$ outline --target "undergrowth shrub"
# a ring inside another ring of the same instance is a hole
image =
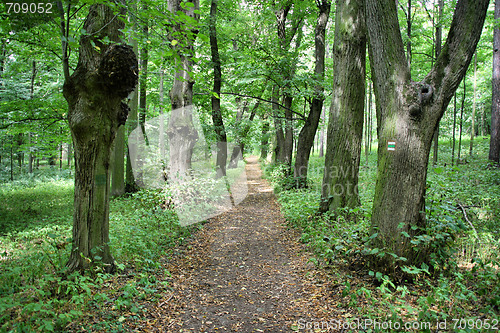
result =
[[[55,180],[48,182],[34,182],[34,187],[9,184],[0,186],[0,221],[5,227],[0,235],[0,332],[65,332],[74,322],[82,322],[82,327],[88,330],[109,332],[123,330],[124,312],[138,314],[142,311],[140,300],[157,297],[159,289],[165,288],[164,281],[157,280],[154,276],[169,274],[161,269],[160,258],[168,254],[174,246],[184,241],[199,225],[184,227],[180,226],[175,212],[165,206],[165,194],[155,190],[142,190],[129,197],[114,198],[110,203],[110,243],[112,254],[117,262],[118,272],[115,276],[105,274],[98,262],[95,268],[84,273],[76,272],[68,274],[65,267],[71,248],[71,237],[73,190],[72,182],[65,180]],[[87,314],[98,315],[108,319],[103,322],[85,324]],[[26,214],[27,206],[37,212],[33,215]],[[125,317],[131,320],[137,315]]]
[[[469,164],[454,166],[445,165],[429,166],[425,213],[427,218],[427,223],[424,229],[413,228],[410,235],[401,228],[402,234],[413,246],[416,255],[424,259],[420,268],[406,264],[407,259],[388,252],[386,248],[372,248],[370,240],[378,234],[370,232],[371,212],[370,204],[373,197],[376,174],[376,157],[374,153],[360,169],[359,188],[362,206],[353,210],[343,210],[317,215],[322,177],[318,174],[323,169],[311,167],[324,165],[324,159],[312,156],[310,166],[309,188],[304,190],[293,190],[293,177],[287,177],[283,166],[265,165],[265,172],[278,196],[282,212],[290,225],[301,230],[301,241],[307,244],[315,256],[310,261],[329,269],[341,286],[343,301],[339,306],[352,308],[359,318],[371,319],[376,321],[389,320],[400,323],[420,321],[431,323],[430,327],[412,331],[435,332],[437,323],[448,319],[448,331],[465,332],[483,331],[475,326],[468,326],[466,322],[499,323],[500,295],[500,261],[498,253],[500,246],[500,189],[499,185],[500,169],[490,167],[481,159],[476,157],[470,158]],[[379,267],[375,269],[370,266],[370,257],[392,257],[397,263],[397,271],[389,271]],[[467,320],[453,328],[453,318]],[[367,329],[367,332],[384,332],[379,329]],[[452,158],[444,153],[441,158]],[[487,151],[478,145],[476,149]]]

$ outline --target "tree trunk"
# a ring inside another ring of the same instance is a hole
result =
[[[128,142],[126,153],[125,174],[125,193],[135,193],[138,189],[132,166],[132,163],[130,151],[135,151],[137,148],[138,138],[131,135],[137,127],[139,114],[138,110],[139,104],[139,93],[137,88],[132,93],[128,102],[130,109],[129,115],[126,124],[126,133],[128,138],[127,142]],[[133,51],[138,55],[138,42],[136,36],[137,23],[134,21],[132,30],[134,31],[129,38],[129,43],[132,47]],[[136,3],[132,2],[131,4],[132,10],[137,10]]]
[[[368,165],[368,157],[370,152],[371,140],[371,110],[372,98],[371,83],[369,80],[368,85],[368,95],[366,99],[367,100],[365,117],[366,121],[364,125],[365,131],[365,164]]]
[[[474,71],[473,92],[473,108],[472,115],[471,132],[470,130],[471,137],[470,141],[469,154],[471,157],[473,154],[473,143],[475,136],[475,128],[476,106],[476,101],[477,79],[477,50],[476,50],[474,58]]]
[[[146,119],[147,111],[147,90],[148,72],[149,52],[149,48],[147,43],[145,43],[140,52],[140,61],[141,67],[139,75],[139,107],[138,111],[139,119],[139,124],[141,128],[146,144],[148,144],[147,134],[145,128]],[[146,41],[149,37],[149,33],[148,20],[145,20],[142,28],[142,32]],[[148,10],[148,5],[143,3],[143,10],[146,11]]]
[[[164,174],[166,175],[166,169],[165,160],[166,156],[165,141],[165,126],[164,103],[164,80],[165,72],[163,66],[161,66],[160,69],[159,97],[159,117],[160,121],[159,128],[159,140],[160,154],[162,162],[162,166]],[[162,59],[162,65],[163,63],[163,57]]]
[[[170,94],[172,110],[167,130],[167,134],[169,138],[170,159],[169,160],[169,180],[178,180],[190,176],[191,162],[193,152],[193,148],[198,138],[198,133],[195,128],[192,117],[192,102],[194,81],[191,76],[193,66],[194,48],[194,41],[198,32],[197,28],[188,27],[181,24],[177,24],[172,27],[175,34],[169,36],[173,40],[182,39],[182,41],[177,43],[171,43],[174,51],[178,52],[178,57],[175,62],[175,68],[177,68]],[[173,13],[181,12],[197,21],[199,20],[199,0],[187,1],[194,5],[190,7],[180,5],[185,3],[180,0],[169,0],[168,4],[169,10]],[[190,30],[182,30],[186,28]]]
[[[220,178],[226,175],[227,153],[227,138],[222,116],[220,102],[221,84],[222,80],[221,73],[221,62],[218,49],[216,23],[217,15],[217,4],[218,0],[212,0],[211,4],[209,24],[210,44],[211,50],[211,57],[214,69],[214,74],[213,94],[211,98],[212,112],[212,119],[216,136],[217,146],[216,168],[217,178]]]
[[[342,1],[337,1],[335,24],[335,37],[333,50],[334,76],[332,100],[329,117],[325,166],[322,188],[322,197],[320,207],[320,212],[331,211],[335,212],[338,208],[345,207],[352,208],[360,204],[357,188],[363,126],[365,87],[366,35],[364,1]]]
[[[435,35],[435,58],[438,58],[441,52],[442,44],[442,24],[443,16],[444,0],[438,0],[438,21],[436,26]],[[433,151],[433,165],[437,165],[438,158],[439,136],[439,123],[433,137],[434,142]]]
[[[269,146],[269,129],[270,127],[269,122],[267,118],[264,118],[263,121],[261,136],[261,146],[260,159],[262,160],[266,160],[268,156]]]
[[[293,129],[293,116],[291,111],[292,105],[293,97],[287,93],[284,93],[283,98],[283,104],[286,109],[284,110],[285,115],[284,134],[284,165],[286,166],[287,174],[289,175],[291,171],[291,167],[293,155],[294,140]]]
[[[283,81],[285,82],[282,92],[282,100],[284,108],[284,116],[285,120],[284,127],[284,138],[280,151],[281,159],[277,160],[286,166],[286,173],[290,175],[293,152],[293,123],[291,107],[292,107],[293,96],[291,94],[291,81],[295,74],[297,62],[297,56],[303,34],[302,28],[303,24],[303,17],[300,17],[299,10],[293,14],[288,33],[286,29],[287,25],[287,18],[293,5],[292,1],[280,6],[275,12],[277,21],[277,34],[280,48],[279,49],[280,55],[289,60],[290,62],[286,64],[281,68]],[[295,42],[295,52],[291,55],[289,51],[293,38],[297,33],[297,38]],[[277,136],[278,145],[279,147],[281,137]]]
[[[283,164],[286,162],[285,157],[285,136],[283,131],[283,127],[282,116],[280,115],[278,103],[279,97],[279,92],[280,88],[275,84],[272,91],[272,108],[273,112],[274,124],[276,136],[276,146],[274,152],[274,163],[279,164]]]
[[[456,121],[457,107],[457,103],[456,92],[454,95],[453,120],[453,124],[452,137],[452,157],[451,164],[453,167],[455,160],[454,161],[455,156],[455,152],[456,138],[455,139],[456,131]]]
[[[22,168],[24,157],[24,155],[21,149],[24,142],[24,137],[23,133],[19,133],[17,136],[17,141],[18,151],[16,155],[17,155],[18,167],[19,165],[20,172],[22,172]]]
[[[63,92],[69,106],[68,120],[75,147],[75,181],[73,227],[73,248],[67,265],[70,270],[82,270],[99,262],[103,263],[106,271],[114,272],[115,264],[109,248],[109,169],[111,149],[118,127],[126,122],[128,107],[122,101],[134,88],[137,83],[137,57],[129,46],[119,44],[104,44],[100,39],[106,37],[113,42],[120,43],[121,39],[120,29],[124,28],[123,20],[115,19],[115,14],[111,8],[105,5],[99,4],[91,6],[83,27],[87,33],[81,37],[78,64],[73,74],[65,77]],[[99,51],[93,45],[98,46]]]
[[[67,145],[67,152],[68,150],[67,159],[67,167],[69,168],[71,167],[72,153],[72,149],[73,145],[72,142],[69,142]]]
[[[500,163],[500,29],[497,23],[494,30],[493,53],[492,87],[492,100],[491,123],[490,149],[489,150],[489,160],[496,163]],[[495,0],[495,12],[494,16],[496,21],[500,20],[500,0]]]
[[[319,143],[319,157],[323,157],[324,155],[325,136],[325,127],[324,124],[321,128],[320,132]],[[323,105],[321,117],[321,119],[324,123],[325,119],[325,106]]]
[[[464,75],[463,84],[463,92],[461,108],[460,114],[459,133],[458,153],[457,160],[457,165],[462,163],[461,154],[462,137],[463,131],[463,117],[465,105],[466,91],[466,78]]]
[[[433,135],[448,104],[464,75],[471,60],[481,33],[489,0],[462,0],[458,1],[446,43],[432,69],[422,82],[412,82],[406,59],[398,21],[396,3],[392,0],[367,0],[367,22],[370,44],[370,59],[377,106],[378,132],[378,167],[372,216],[372,233],[377,235],[373,241],[373,245],[408,260],[405,264],[419,264],[427,259],[424,249],[414,250],[409,238],[405,237],[402,232],[408,233],[410,237],[422,231],[426,226],[424,200],[428,161]],[[387,256],[373,259],[379,261],[380,267],[395,268],[394,260]]]
[[[10,155],[10,180],[13,181],[14,179],[13,162],[13,145],[14,147],[13,135],[11,135]]]
[[[317,82],[314,88],[314,95],[311,104],[309,114],[299,134],[297,144],[297,153],[295,162],[294,175],[296,182],[296,187],[299,188],[307,187],[307,178],[309,158],[316,134],[323,107],[324,95],[323,83],[325,74],[325,44],[326,28],[328,21],[331,5],[329,0],[316,1],[319,11],[315,32],[315,63],[314,78]]]
[[[125,194],[125,181],[124,177],[125,173],[125,158],[124,160],[125,153],[125,126],[120,126],[117,131],[116,138],[114,143],[113,154],[113,161],[111,191],[111,196],[119,196]]]
[[[30,147],[33,142],[32,138],[34,134],[30,133],[29,134],[29,140],[30,148],[28,166],[28,171],[31,175],[33,172],[33,162],[34,158],[33,151],[34,147]],[[30,89],[30,99],[34,99],[34,84],[36,76],[37,70],[36,65],[36,61],[32,61],[32,71]]]
[[[412,49],[411,40],[412,20],[412,14],[411,16],[412,8],[412,4],[411,0],[407,0],[407,11],[406,15],[407,31],[407,40],[406,51],[407,51],[406,55],[407,59],[408,67],[411,73],[411,69]]]

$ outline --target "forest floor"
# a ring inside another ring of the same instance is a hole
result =
[[[296,230],[288,228],[268,182],[264,179],[256,157],[248,157],[246,166],[248,195],[244,201],[234,208],[212,219],[171,257],[166,260],[164,264],[170,275],[165,277],[170,288],[157,303],[148,304],[142,320],[135,322],[136,328],[142,331],[179,332],[290,332],[314,327],[314,322],[329,322],[349,316],[345,309],[336,308],[341,292],[329,277],[308,260],[312,256],[299,240],[300,234]]]

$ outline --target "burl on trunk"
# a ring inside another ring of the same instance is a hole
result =
[[[106,271],[111,272],[116,268],[109,247],[109,188],[110,182],[109,169],[112,144],[119,126],[126,123],[129,107],[121,101],[132,92],[137,83],[137,57],[130,46],[118,44],[122,40],[119,30],[125,26],[109,6],[98,4],[91,6],[84,27],[86,34],[81,36],[78,65],[73,74],[66,78],[63,91],[69,106],[68,119],[74,143],[75,153],[75,181],[72,252],[67,266],[71,270],[83,270],[101,261]],[[110,43],[102,42],[106,36]]]

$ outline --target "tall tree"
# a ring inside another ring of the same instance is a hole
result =
[[[291,172],[291,167],[293,151],[293,117],[292,107],[293,97],[291,93],[291,81],[295,75],[298,58],[298,50],[300,47],[303,34],[302,29],[304,21],[304,14],[293,1],[286,1],[286,3],[280,3],[276,8],[275,13],[277,25],[277,35],[279,43],[279,47],[278,51],[281,57],[280,62],[281,68],[274,68],[280,71],[281,76],[280,80],[284,82],[283,87],[276,86],[273,92],[273,104],[276,108],[275,113],[275,128],[277,136],[276,157],[278,162],[287,166],[287,172]],[[281,119],[276,117],[280,117],[279,109],[284,109],[284,134],[283,131],[283,123]],[[283,108],[279,107],[277,103],[280,92]],[[295,36],[296,36],[294,50],[290,51]],[[291,19],[289,19],[290,12],[292,12]],[[287,30],[287,26],[291,27]]]
[[[102,4],[94,4],[89,9],[89,13],[83,26],[86,32],[80,39],[79,57],[78,64],[73,74],[69,76],[69,67],[67,53],[63,54],[63,65],[65,76],[63,92],[68,104],[68,120],[74,143],[75,155],[75,179],[72,251],[67,265],[70,270],[82,270],[100,260],[107,271],[114,271],[115,265],[109,247],[109,187],[110,183],[109,168],[112,144],[118,127],[126,122],[129,107],[121,101],[133,90],[137,83],[137,59],[131,47],[121,44],[124,24],[123,19],[117,19],[117,14],[109,6]],[[67,37],[67,26],[63,11],[61,11],[61,34]]]
[[[314,78],[316,81],[314,88],[314,93],[309,114],[299,134],[297,144],[297,152],[294,170],[294,176],[297,180],[297,187],[307,187],[307,177],[309,158],[317,130],[323,107],[324,95],[324,87],[323,83],[325,74],[325,46],[326,28],[330,12],[331,4],[330,0],[316,0],[316,4],[319,10],[315,31],[315,61]]]
[[[261,140],[261,144],[260,146],[261,150],[260,155],[260,159],[265,160],[266,160],[268,156],[269,144],[269,130],[270,126],[269,121],[266,117],[262,117],[262,121]]]
[[[34,89],[35,79],[37,72],[36,62],[34,59],[32,62],[32,73],[31,77],[30,94],[30,99],[34,99]],[[33,167],[34,155],[33,153],[34,147],[30,147],[29,159],[28,164],[28,171],[31,175],[33,172]],[[29,136],[30,144],[32,143],[33,133],[29,133]]]
[[[146,134],[145,127],[147,111],[147,90],[148,74],[149,52],[149,46],[148,42],[149,34],[149,20],[146,19],[142,26],[142,31],[143,37],[146,41],[141,48],[140,53],[140,62],[139,85],[139,123],[141,127],[146,142],[148,142]],[[148,4],[144,3],[142,7],[143,12],[148,10]]]
[[[218,179],[219,178],[226,175],[227,153],[227,137],[221,111],[221,103],[220,105],[222,76],[221,69],[221,63],[217,39],[216,21],[217,19],[217,6],[218,0],[212,0],[211,3],[209,25],[210,45],[212,62],[214,70],[213,77],[213,93],[211,97],[212,115],[212,119],[216,136],[217,146],[216,169]]]
[[[498,163],[500,162],[500,29],[499,25],[500,15],[500,0],[495,0],[495,15],[494,13],[495,21],[493,49],[493,59],[492,82],[492,100],[491,123],[491,131],[489,155],[489,160]]]
[[[444,0],[438,0],[438,16],[437,21],[435,25],[435,46],[434,50],[436,59],[438,58],[442,48],[442,24],[443,16]],[[433,165],[436,165],[438,160],[439,135],[439,123],[435,131],[433,139],[434,143],[433,150]]]
[[[426,227],[424,198],[429,154],[433,135],[448,104],[464,75],[471,60],[480,37],[488,6],[490,0],[458,0],[447,40],[434,66],[421,83],[412,81],[405,55],[403,43],[398,23],[396,3],[392,0],[366,0],[367,23],[369,38],[369,52],[377,106],[378,134],[378,167],[372,216],[372,232],[377,235],[373,241],[375,245],[399,256],[407,258],[408,262],[417,264],[426,258],[421,252],[413,251],[409,238],[405,237],[404,233],[412,236],[420,232]],[[395,263],[386,256],[380,260],[391,268]]]
[[[463,131],[463,121],[465,105],[466,93],[466,76],[464,76],[463,83],[463,91],[461,107],[460,113],[459,132],[458,152],[457,159],[457,165],[463,162],[461,156],[462,137]]]
[[[188,173],[191,168],[191,162],[194,146],[198,138],[198,133],[194,126],[192,115],[193,93],[194,80],[192,75],[194,51],[194,42],[198,34],[199,6],[199,0],[190,0],[186,1],[176,0],[169,0],[168,5],[168,9],[173,15],[177,13],[182,13],[177,21],[170,26],[170,34],[171,46],[177,54],[175,58],[175,65],[176,71],[173,84],[170,93],[172,110],[167,132],[169,139],[170,152],[169,167],[169,179],[178,179],[188,175]]]
[[[334,76],[332,100],[329,117],[325,163],[320,211],[324,212],[329,210],[333,211],[341,207],[354,207],[360,204],[357,189],[363,125],[365,90],[366,38],[366,33],[364,1],[354,1],[338,0],[336,6],[335,29],[335,36],[333,50]]]
[[[138,113],[139,101],[139,93],[137,87],[129,97],[128,106],[129,104],[130,110],[126,125],[126,133],[129,138],[126,153],[125,178],[125,193],[131,193],[138,190],[132,166],[132,156],[130,152],[137,149],[138,138],[134,135],[130,137],[138,125],[139,111]],[[135,18],[130,14],[129,19],[132,23],[132,33],[129,38],[129,43],[136,54],[139,52],[137,34],[136,32],[138,25]],[[137,3],[133,0],[130,4],[129,9],[133,12],[137,12]],[[118,131],[118,137],[119,140],[120,134]]]
[[[471,135],[469,151],[470,156],[472,156],[473,152],[473,144],[476,133],[475,128],[476,106],[477,81],[477,50],[476,50],[474,58],[474,67],[473,88],[473,107],[471,123],[471,129],[470,133]]]

